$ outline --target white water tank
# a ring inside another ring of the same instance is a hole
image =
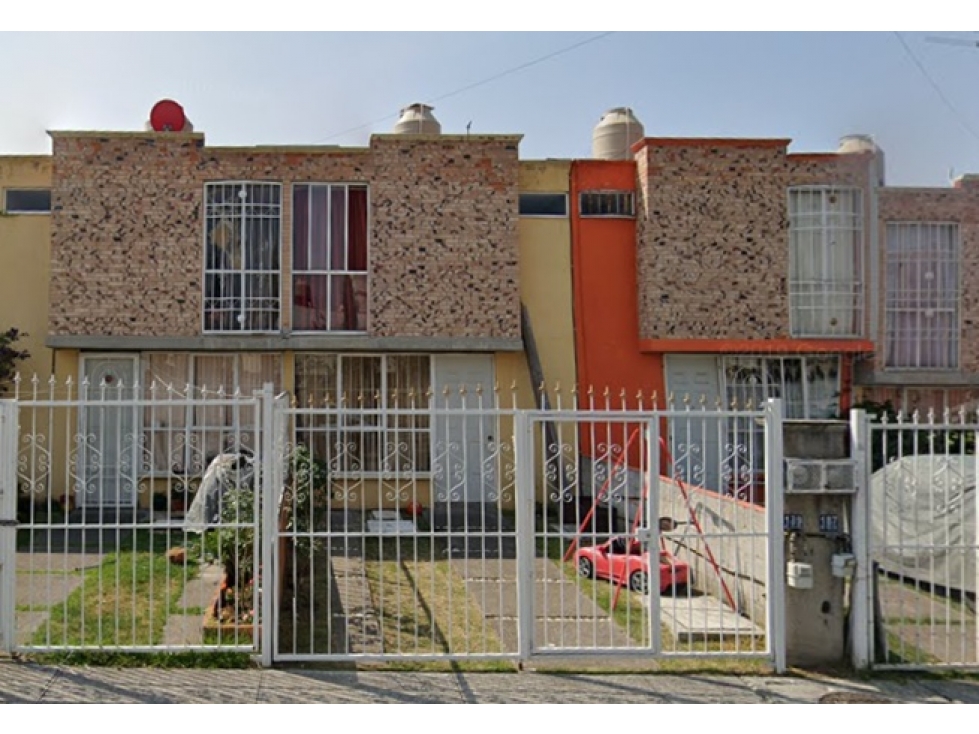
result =
[[[875,184],[883,187],[885,179],[885,158],[883,150],[879,147],[870,135],[862,134],[852,134],[840,138],[837,153],[842,154],[852,154],[871,153],[874,157]]]
[[[394,127],[394,134],[422,134],[437,135],[441,134],[441,125],[432,113],[433,107],[422,103],[414,103],[400,110],[400,117]]]
[[[620,107],[607,110],[593,131],[592,154],[594,158],[608,160],[624,160],[633,158],[631,149],[634,144],[642,139],[645,135],[643,126],[630,108]]]

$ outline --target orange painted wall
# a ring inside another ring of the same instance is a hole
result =
[[[636,220],[632,218],[580,217],[579,193],[591,190],[636,190],[636,167],[633,161],[578,160],[572,163],[571,173],[572,259],[574,294],[575,345],[581,405],[588,408],[590,387],[595,407],[599,409],[606,406],[606,387],[611,406],[615,409],[639,407],[638,394],[642,394],[643,407],[650,408],[655,393],[662,404],[664,397],[663,359],[661,354],[643,354],[639,347],[638,310],[636,279]],[[634,440],[629,452],[630,466],[639,466],[642,441]],[[607,437],[602,426],[603,441],[612,438],[620,447],[628,437],[622,434]],[[590,453],[591,438],[588,430],[582,430],[583,449]]]
[[[607,386],[620,406],[619,394],[624,389],[629,407],[637,407],[636,395],[641,391],[647,406],[654,391],[662,398],[664,385],[661,355],[640,353],[639,342],[636,278],[636,221],[632,218],[580,217],[579,193],[590,190],[635,190],[636,178],[635,162],[629,161],[577,160],[573,162],[571,172],[571,204],[576,352],[581,390],[594,389],[597,400]]]

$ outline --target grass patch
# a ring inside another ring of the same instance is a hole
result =
[[[291,557],[285,583],[280,629],[280,650],[291,653],[391,655],[392,659],[383,663],[349,662],[316,664],[316,668],[416,671],[513,671],[513,663],[505,661],[431,661],[397,660],[398,655],[434,655],[502,652],[503,648],[495,629],[491,627],[444,553],[444,540],[421,536],[365,538],[348,548],[329,550],[324,544],[310,556]]]
[[[260,667],[248,653],[224,651],[206,652],[193,651],[165,653],[130,653],[99,651],[72,651],[74,652],[34,654],[20,658],[42,665],[62,665],[125,668],[200,669],[251,669]]]
[[[948,651],[955,656],[962,651],[961,636],[968,634],[968,626],[976,624],[976,615],[958,595],[947,595],[911,579],[890,576],[882,571],[878,577],[878,590],[882,624],[885,632],[886,647],[876,650],[877,663],[892,665],[940,665],[945,662],[940,655],[945,653],[945,645],[935,642],[937,651],[927,649],[928,640],[935,632],[944,637],[946,629],[955,637],[949,642]],[[974,643],[970,640],[967,649]]]
[[[878,662],[890,665],[919,665],[938,664],[944,662],[935,655],[931,654],[904,638],[897,632],[893,630],[886,630],[886,649],[877,651]]]
[[[200,574],[197,564],[189,560],[184,567],[171,565],[165,555],[169,546],[165,539],[155,538],[148,534],[137,534],[133,539],[133,549],[107,555],[101,565],[81,572],[82,584],[63,602],[50,607],[48,622],[35,633],[31,644],[79,647],[97,647],[123,645],[161,645],[168,615],[185,611],[178,604],[186,582]]]
[[[416,654],[467,653],[499,653],[503,651],[500,640],[467,590],[464,580],[453,572],[450,560],[441,556],[439,545],[424,537],[399,540],[365,543],[364,571],[370,590],[371,602],[379,623],[379,644],[383,652]]]

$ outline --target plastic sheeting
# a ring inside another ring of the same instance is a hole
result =
[[[874,559],[884,570],[936,586],[976,593],[976,456],[919,455],[900,458],[874,473],[871,479],[870,504],[871,546]]]
[[[244,486],[253,487],[254,477],[254,458],[248,455],[236,453],[219,454],[212,460],[205,472],[200,486],[184,518],[184,529],[190,532],[202,532],[218,524],[220,520],[221,500],[225,492]]]

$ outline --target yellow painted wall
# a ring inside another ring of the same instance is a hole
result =
[[[73,495],[77,480],[77,470],[73,459],[79,427],[78,408],[58,408],[57,417],[50,431],[53,440],[52,447],[50,494],[54,498]],[[54,351],[52,358],[53,369],[58,399],[78,399],[78,391],[80,355],[78,350],[61,349]],[[21,428],[23,433],[24,425],[24,411],[21,410]],[[67,384],[71,379],[70,394]]]
[[[575,364],[570,217],[557,218],[521,216],[518,225],[521,300],[528,309],[533,333],[552,405],[556,399],[554,388],[560,385],[562,404],[567,408],[571,389],[578,382]],[[523,161],[520,165],[519,184],[521,192],[569,193],[570,162],[559,160],[539,161]]]
[[[545,382],[545,388],[551,407],[570,408],[574,402],[572,391],[577,383],[574,336],[570,215],[562,218],[521,216],[518,224],[521,301],[527,309]],[[521,161],[519,176],[520,192],[561,193],[568,194],[570,189],[570,162],[559,160]],[[498,355],[497,362],[501,385],[516,380],[521,408],[532,408],[537,405],[532,396],[541,389],[540,385],[530,385],[531,378],[526,354]],[[539,428],[534,435],[536,500],[547,501],[543,456],[543,436]]]
[[[7,214],[0,211],[0,255],[2,262],[0,269],[0,331],[14,326],[30,335],[18,341],[15,346],[29,351],[32,357],[20,365],[21,374],[29,376],[35,374],[46,381],[52,372],[52,352],[44,346],[48,328],[48,291],[50,248],[50,214]],[[8,188],[51,188],[51,160],[49,156],[0,156],[0,208],[4,207],[3,191]]]

